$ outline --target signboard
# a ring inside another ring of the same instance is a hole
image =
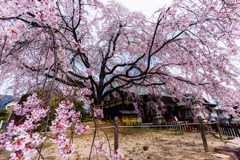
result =
[[[140,117],[138,117],[137,120],[140,124],[142,122],[142,118]]]

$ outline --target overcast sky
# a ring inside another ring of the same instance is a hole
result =
[[[127,8],[131,10],[129,11],[142,11],[149,19],[153,14],[154,12],[160,8],[166,5],[166,6],[170,6],[172,2],[172,0],[116,0],[116,1],[121,3]],[[107,3],[108,0],[101,0],[102,2]]]

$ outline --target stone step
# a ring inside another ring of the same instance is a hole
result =
[[[217,153],[215,153],[210,156],[220,158],[223,160],[230,160],[230,156],[228,155]]]
[[[221,146],[223,147],[218,147],[214,148],[214,151],[218,153],[230,156],[230,159],[233,160],[240,160],[240,147],[234,148],[227,147],[225,146]]]

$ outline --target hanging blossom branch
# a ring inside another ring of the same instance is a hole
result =
[[[10,151],[14,151],[16,153],[11,153],[11,159],[28,159],[35,154],[38,153],[42,156],[38,148],[37,147],[47,138],[46,136],[42,137],[36,130],[39,126],[43,125],[40,122],[47,117],[47,112],[49,112],[50,107],[44,105],[43,101],[39,99],[36,93],[32,94],[34,95],[28,97],[26,102],[15,106],[14,111],[17,115],[26,117],[25,121],[19,125],[15,124],[14,119],[10,122],[7,128],[7,131],[0,136],[0,142],[1,148],[6,147],[6,150]],[[74,110],[74,104],[69,100],[63,100],[57,105],[59,106],[55,109],[56,113],[55,112],[56,117],[51,122],[51,126],[48,127],[54,136],[50,138],[50,142],[57,143],[61,158],[67,158],[71,156],[74,152],[74,145],[70,143],[69,139],[67,137],[66,131],[74,124],[75,134],[79,136],[86,132],[89,127],[90,126],[82,125],[79,118],[81,113]],[[94,102],[90,99],[88,99],[83,95],[92,93],[87,87],[75,92],[70,86],[64,86],[66,87],[61,87],[61,91],[65,98],[68,97],[75,97],[79,101],[84,101],[85,104],[90,105]],[[103,142],[103,138],[98,139],[99,145],[97,149],[97,154],[104,154],[106,158],[109,154],[109,148],[104,149],[102,148]],[[95,107],[94,109],[97,115],[101,115],[102,111],[99,107]],[[119,157],[121,155],[114,154],[115,157]],[[96,130],[98,127],[96,125]]]

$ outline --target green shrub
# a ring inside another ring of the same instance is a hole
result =
[[[92,121],[92,118],[90,117],[86,117],[82,118],[83,123],[84,122],[87,122]]]
[[[0,112],[0,120],[7,120],[8,116],[8,111],[5,109],[1,109]]]

